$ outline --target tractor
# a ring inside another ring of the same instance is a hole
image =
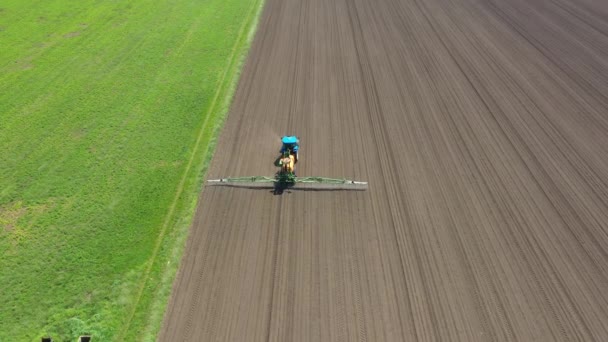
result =
[[[294,163],[297,163],[298,159],[299,144],[299,140],[298,137],[294,136],[283,136],[281,140],[282,142],[282,146],[280,152],[282,155],[286,152],[294,156]]]
[[[250,188],[260,183],[273,183],[274,193],[278,194],[282,193],[285,189],[294,187],[298,183],[307,184],[306,189],[326,190],[341,189],[363,190],[367,189],[367,182],[355,181],[351,180],[321,177],[296,177],[295,165],[298,163],[299,147],[299,138],[295,136],[283,136],[281,139],[282,145],[280,151],[281,155],[275,162],[275,166],[281,168],[276,173],[274,177],[258,176],[236,177],[232,177],[217,179],[213,179],[206,181],[218,185],[225,185],[238,186]]]
[[[278,183],[282,184],[291,185],[295,184],[296,180],[295,165],[298,160],[299,141],[297,137],[293,136],[283,136],[282,139],[282,146],[280,150],[281,154],[278,160],[277,166],[281,169],[278,171],[276,176]]]

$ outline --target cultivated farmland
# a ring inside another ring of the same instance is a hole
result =
[[[369,181],[368,192],[291,191],[275,197],[270,191],[216,186],[204,189],[160,336],[161,341],[567,341],[608,341],[608,1],[592,0],[267,0],[260,25],[208,174],[209,178],[272,174],[282,133],[301,136],[297,175],[339,177]]]
[[[38,340],[46,333],[58,340],[71,339],[82,333],[92,333],[98,341],[152,339],[158,329],[200,183],[200,177],[213,149],[214,134],[224,115],[262,2],[258,0],[160,1],[7,1],[0,5],[0,341]]]

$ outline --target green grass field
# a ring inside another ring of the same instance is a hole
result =
[[[202,175],[213,151],[214,137],[223,121],[263,0],[133,0],[129,1],[5,0],[0,6],[0,341],[38,341],[46,334],[58,341],[74,341],[79,334],[92,333],[96,341],[154,340],[160,326],[200,187]]]

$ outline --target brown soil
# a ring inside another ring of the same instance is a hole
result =
[[[608,2],[589,0],[376,0],[268,0],[208,177],[273,175],[282,134],[296,134],[302,138],[298,174],[369,180],[369,191],[292,191],[277,197],[267,190],[209,186],[203,191],[160,336],[162,341],[608,341],[608,20]]]

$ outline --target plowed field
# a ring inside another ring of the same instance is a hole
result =
[[[160,337],[161,341],[534,341],[608,341],[608,11],[608,2],[588,0],[427,0],[268,0],[207,178],[273,174],[282,134],[296,134],[302,139],[298,174],[368,180],[369,191],[293,191],[274,196],[269,190],[209,187],[203,191]]]

